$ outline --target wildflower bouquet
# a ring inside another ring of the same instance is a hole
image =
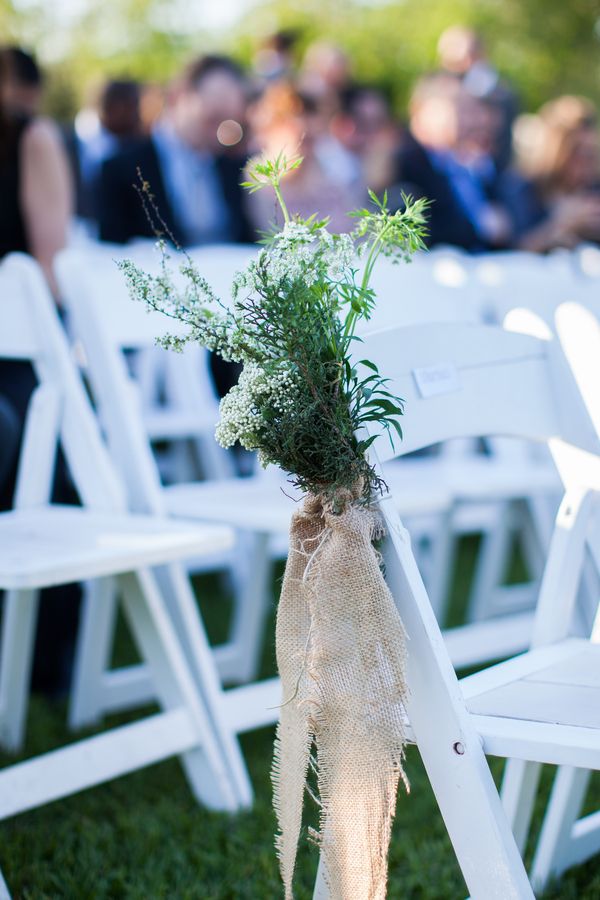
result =
[[[196,341],[227,359],[244,364],[239,381],[222,400],[216,438],[226,448],[238,442],[258,454],[261,464],[278,464],[307,497],[292,519],[289,556],[279,604],[276,641],[283,696],[273,767],[274,800],[280,831],[277,844],[286,897],[292,898],[292,882],[308,769],[317,772],[320,828],[311,834],[320,847],[332,896],[348,900],[379,900],[385,896],[388,842],[404,746],[402,705],[406,698],[404,632],[372,544],[381,529],[373,501],[386,489],[367,455],[372,439],[363,427],[377,421],[393,440],[401,437],[402,400],[388,392],[386,379],[369,359],[357,360],[357,323],[370,317],[376,301],[370,282],[379,255],[405,260],[423,246],[426,201],[405,199],[405,209],[390,213],[385,195],[381,200],[371,193],[372,208],[354,211],[356,226],[351,234],[331,234],[324,219],[290,216],[281,192],[281,179],[302,161],[279,158],[251,165],[245,186],[251,191],[273,188],[281,209],[284,226],[267,236],[258,257],[234,278],[231,304],[217,298],[187,254],[180,267],[185,286],[179,290],[169,268],[169,254],[163,242],[160,275],[151,276],[128,261],[121,265],[133,297],[185,324],[188,332],[162,339],[163,345],[179,351],[189,341]]]

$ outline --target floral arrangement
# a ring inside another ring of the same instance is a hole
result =
[[[186,253],[179,269],[185,280],[185,290],[178,289],[169,270],[170,255],[163,240],[159,242],[163,262],[159,276],[149,275],[129,261],[120,263],[133,297],[189,326],[187,336],[167,336],[161,343],[178,351],[189,341],[198,342],[227,360],[244,364],[239,383],[223,398],[215,437],[226,448],[238,442],[248,450],[257,451],[261,464],[278,464],[302,491],[334,493],[361,482],[364,502],[369,503],[382,486],[365,453],[373,438],[358,438],[362,426],[377,421],[393,435],[401,436],[402,401],[386,391],[386,381],[368,359],[353,363],[357,321],[369,318],[376,300],[369,283],[379,255],[406,260],[423,245],[426,201],[405,199],[405,209],[390,213],[385,195],[381,200],[370,192],[373,208],[354,211],[356,226],[352,234],[331,234],[326,220],[302,219],[289,214],[281,192],[281,179],[303,161],[281,155],[274,160],[251,164],[245,186],[252,192],[270,185],[275,191],[283,216],[283,227],[266,236],[260,254],[233,281],[231,305],[216,296]],[[157,209],[146,205],[156,224]],[[148,201],[148,184],[141,187]]]
[[[216,437],[225,448],[238,442],[257,453],[262,464],[280,465],[307,497],[292,517],[289,554],[277,614],[276,649],[283,694],[276,739],[272,776],[279,831],[276,842],[286,900],[293,898],[293,878],[308,774],[316,772],[317,790],[307,789],[320,805],[320,828],[310,833],[320,848],[324,875],[331,897],[341,900],[384,900],[387,881],[387,852],[399,778],[403,778],[405,731],[403,712],[407,701],[405,633],[372,542],[383,533],[374,500],[385,487],[366,453],[374,438],[367,433],[370,422],[386,429],[392,442],[401,435],[402,400],[392,395],[373,361],[357,360],[357,323],[370,317],[375,301],[370,279],[380,254],[404,261],[423,246],[426,201],[405,199],[402,211],[390,212],[386,199],[371,194],[372,208],[352,212],[357,224],[351,234],[331,234],[324,219],[290,216],[281,192],[281,179],[302,161],[279,158],[252,164],[246,186],[251,191],[272,187],[282,209],[283,227],[266,236],[259,256],[234,278],[231,304],[216,297],[187,254],[180,266],[184,287],[178,288],[169,267],[170,255],[162,238],[160,274],[151,276],[128,261],[120,264],[133,297],[187,325],[185,336],[170,335],[161,343],[178,351],[191,340],[243,366],[239,382],[222,399]],[[162,224],[146,184],[140,189],[148,213]]]

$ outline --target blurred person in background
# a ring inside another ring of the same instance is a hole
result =
[[[159,83],[146,83],[140,86],[141,92],[139,107],[139,112],[141,123],[141,129],[143,134],[149,134],[160,117],[163,113],[165,108],[167,92],[165,86]]]
[[[356,85],[343,90],[340,95],[340,109],[330,120],[327,138],[319,143],[317,151],[324,165],[329,167],[333,174],[347,172],[357,181],[366,185],[379,194],[389,185],[393,176],[395,155],[399,146],[401,131],[398,124],[393,120],[387,99],[381,91],[368,85]]]
[[[517,95],[510,85],[500,75],[487,56],[482,37],[473,29],[460,25],[454,25],[445,30],[440,37],[437,46],[439,64],[441,69],[463,80],[466,90],[473,96],[485,101],[497,109],[498,119],[498,131],[494,149],[494,160],[499,170],[509,165],[512,158],[512,127],[518,112],[519,105]]]
[[[0,258],[14,252],[30,253],[39,262],[55,295],[57,290],[52,270],[53,256],[65,245],[71,210],[72,194],[66,155],[60,133],[54,124],[15,104],[14,84],[6,57],[0,54]],[[78,619],[79,588],[75,584],[42,592],[45,600],[40,606],[34,667],[32,681],[33,687],[52,694],[65,691]],[[37,383],[30,363],[17,360],[0,360],[0,434],[2,478],[0,482],[0,510],[11,509],[16,481],[17,457],[30,396]],[[74,500],[68,484],[64,467],[58,465],[52,500],[66,502]]]
[[[174,86],[163,113],[148,136],[104,162],[101,169],[98,198],[99,235],[101,240],[122,243],[134,238],[155,236],[134,186],[139,183],[138,170],[149,185],[155,204],[177,243],[186,247],[215,242],[245,242],[253,239],[245,211],[240,180],[245,158],[246,79],[238,66],[230,58],[219,56],[204,56],[189,65],[178,83]]]
[[[396,161],[397,168],[390,194],[390,202],[400,203],[400,190],[415,197],[425,197],[432,201],[428,211],[428,245],[449,244],[471,251],[489,248],[492,243],[488,234],[488,201],[481,184],[463,163],[458,154],[473,126],[473,112],[471,101],[460,79],[446,73],[437,72],[425,76],[418,81],[411,96],[409,107],[409,132],[404,135]]]
[[[35,58],[32,54],[17,46],[8,46],[0,49],[0,54],[4,61],[5,72],[3,86],[5,108],[14,114],[31,117],[39,114],[43,97],[44,81],[43,74]]]
[[[517,144],[522,169],[532,183],[528,196],[529,228],[521,239],[520,246],[524,249],[543,252],[559,247],[571,248],[584,241],[600,243],[600,137],[596,107],[587,99],[576,96],[562,96],[544,105],[536,117],[527,119],[528,131],[527,140],[516,128]]]
[[[85,110],[75,119],[75,144],[79,194],[77,206],[79,214],[85,219],[96,220],[97,216],[99,184],[101,167],[106,160],[131,146],[142,134],[140,107],[141,92],[139,83],[132,80],[109,80],[102,88],[98,101],[96,114],[91,110]]]
[[[266,83],[278,80],[291,78],[295,64],[295,50],[299,35],[295,30],[280,30],[269,36],[262,42],[253,59],[253,69],[260,82]]]
[[[453,186],[458,193],[481,239],[491,247],[505,248],[513,245],[521,225],[517,195],[523,181],[511,167],[499,168],[495,155],[501,123],[498,107],[488,100],[472,94],[463,81],[459,106],[459,125],[456,143],[451,153],[456,165],[452,172]]]
[[[304,96],[312,98],[319,106],[324,115],[330,116],[339,110],[341,92],[352,85],[352,66],[348,54],[337,45],[324,41],[317,41],[309,46],[306,51],[298,78],[298,88]]]
[[[10,65],[11,54],[0,54],[0,258],[13,251],[30,253],[40,264],[55,295],[57,290],[52,269],[53,258],[66,242],[72,207],[72,190],[67,159],[58,128],[49,120],[17,108]]]
[[[303,157],[302,165],[285,176],[281,186],[282,194],[291,214],[297,213],[305,219],[314,213],[320,218],[329,217],[332,232],[350,231],[354,223],[347,213],[364,203],[365,193],[362,177],[345,179],[333,176],[321,160],[317,151],[317,146],[326,133],[327,119],[313,97],[302,95],[290,83],[278,82],[268,87],[250,112],[256,149],[267,158],[273,158],[283,152],[289,159],[299,155]],[[280,213],[274,192],[268,189],[249,195],[249,211],[254,227],[259,231],[268,231],[275,221],[280,221]]]

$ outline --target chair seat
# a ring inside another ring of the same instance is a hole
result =
[[[487,752],[503,756],[513,756],[557,764],[564,762],[565,742],[570,746],[570,764],[574,765],[572,752],[577,748],[581,757],[580,764],[586,767],[600,769],[600,646],[585,639],[570,638],[526,653],[461,681],[468,708],[475,715]]]
[[[210,420],[202,421],[197,411],[179,410],[166,407],[164,408],[155,408],[144,413],[144,421],[149,438],[154,441],[167,440],[178,438],[188,438],[193,439],[203,436],[212,435],[214,428],[213,416]]]
[[[171,485],[165,488],[165,501],[168,512],[177,517],[202,519],[229,524],[236,528],[275,533],[287,532],[292,514],[302,497],[301,493],[293,488],[284,476],[271,474],[262,478],[221,480],[188,484]],[[401,475],[393,479],[394,499],[403,517],[411,517],[441,512],[449,508],[450,496],[446,488],[424,481],[414,485],[410,478]]]
[[[50,505],[37,508],[14,510],[0,515],[0,589],[20,589],[45,587],[163,564],[181,558],[224,550],[233,545],[233,534],[229,529],[222,527],[194,525],[138,515],[102,513],[71,506]]]
[[[386,464],[385,471],[391,490],[396,490],[396,479],[406,479],[415,490],[427,490],[430,482],[434,477],[439,486],[457,499],[474,501],[512,499],[516,496],[543,495],[553,491],[562,492],[561,480],[551,464],[537,460],[501,460],[483,455],[479,457],[458,458],[429,456],[397,459]]]

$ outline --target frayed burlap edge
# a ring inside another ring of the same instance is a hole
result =
[[[286,900],[293,898],[292,882],[302,821],[303,796],[314,746],[320,807],[320,827],[314,837],[321,849],[325,875],[332,900],[384,900],[386,894],[388,849],[399,778],[406,782],[402,766],[405,739],[403,714],[406,697],[406,640],[401,620],[383,576],[373,541],[382,531],[379,514],[357,503],[349,491],[335,497],[335,509],[320,496],[308,496],[291,521],[290,548],[277,616],[276,643],[283,698],[275,746],[273,768],[274,803],[279,829],[276,843]]]

